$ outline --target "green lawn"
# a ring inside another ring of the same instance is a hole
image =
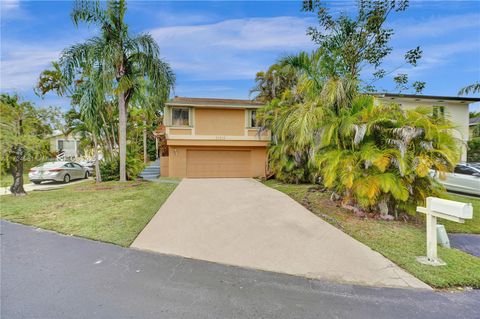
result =
[[[426,243],[424,225],[416,225],[412,223],[400,222],[390,222],[371,219],[362,219],[357,217],[350,212],[339,207],[333,202],[329,200],[329,193],[324,193],[312,190],[312,185],[296,185],[286,184],[273,180],[269,180],[264,184],[285,193],[302,204],[315,214],[383,255],[418,278],[430,285],[437,288],[446,288],[460,286],[468,286],[480,288],[480,259],[455,249],[446,249],[439,246],[438,253],[440,258],[446,262],[447,266],[435,267],[419,264],[415,257],[425,255]],[[476,216],[477,223],[480,216]],[[447,224],[448,229],[453,227]],[[475,209],[478,213],[478,205]]]
[[[10,221],[52,230],[65,234],[73,235],[116,244],[123,246],[129,246],[176,187],[175,183],[133,182],[122,183],[116,182],[105,182],[97,186],[92,182],[85,182],[56,190],[30,192],[27,196],[15,197],[8,195],[0,196],[0,213],[2,218]]]
[[[439,219],[439,223],[443,224],[446,228],[447,232],[458,233],[467,233],[480,234],[480,198],[477,198],[448,193],[443,198],[461,202],[472,203],[473,207],[473,219],[468,220],[464,223],[458,223],[450,221],[444,220]]]
[[[4,174],[0,175],[0,187],[7,187],[12,185],[13,183],[13,178],[11,174]],[[30,182],[28,178],[28,171],[23,174],[24,184],[26,184]]]

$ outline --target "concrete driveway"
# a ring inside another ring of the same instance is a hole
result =
[[[163,253],[227,264],[333,281],[365,285],[395,287],[431,288],[403,270],[381,255],[332,226],[315,215],[286,195],[252,179],[184,179],[130,247]]]

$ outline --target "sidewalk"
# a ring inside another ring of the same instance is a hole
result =
[[[69,185],[76,184],[89,180],[91,180],[91,178],[87,179],[85,179],[75,180],[71,182],[66,184],[62,182],[42,182],[44,183],[38,185],[32,183],[24,184],[24,189],[27,193],[33,191],[45,191],[62,188]],[[10,186],[6,187],[0,187],[0,196],[10,194],[10,189],[9,191]]]

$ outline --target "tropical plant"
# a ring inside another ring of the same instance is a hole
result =
[[[11,193],[15,195],[26,195],[23,185],[23,180],[24,162],[45,158],[49,156],[49,143],[45,136],[52,133],[50,124],[56,113],[49,109],[36,108],[29,102],[20,102],[19,96],[3,94],[0,97],[0,155],[1,169],[10,171],[13,177],[13,183],[10,188]]]
[[[476,83],[469,85],[461,89],[458,93],[458,95],[466,95],[471,93],[475,94],[480,92],[480,82],[476,82]]]
[[[131,180],[137,178],[140,173],[144,168],[145,166],[142,159],[139,155],[138,145],[134,144],[129,144],[127,147],[127,154],[128,152],[126,167],[127,178]],[[118,180],[120,172],[120,164],[119,157],[116,155],[105,159],[100,163],[100,170],[103,180],[106,181]]]
[[[430,175],[430,167],[441,173],[451,171],[459,159],[459,141],[450,133],[454,126],[446,120],[434,118],[429,108],[420,108],[404,111],[398,106],[375,105],[373,97],[360,95],[352,101],[352,108],[342,110],[341,116],[336,119],[330,119],[322,128],[323,132],[315,157],[315,166],[319,168],[324,186],[335,191],[342,199],[344,204],[360,207],[365,210],[379,210],[384,214],[401,211],[414,212],[415,206],[424,203],[426,197],[440,192],[442,188]]]
[[[337,73],[336,62],[320,49],[310,54],[304,53],[283,58],[281,63],[294,69],[297,82],[293,88],[285,90],[281,97],[274,99],[259,111],[259,121],[272,132],[273,140],[269,150],[270,168],[277,178],[289,182],[318,182],[334,192],[344,205],[365,210],[379,210],[386,214],[401,211],[411,212],[411,208],[422,201],[426,196],[437,193],[441,188],[429,174],[429,168],[433,167],[441,172],[450,171],[458,160],[458,142],[451,134],[452,124],[443,119],[434,117],[430,109],[420,109],[405,111],[396,106],[375,105],[373,97],[358,93],[358,82],[350,78],[346,78]]]
[[[297,78],[296,79],[294,70],[281,62],[271,65],[266,72],[257,72],[255,80],[256,84],[255,87],[250,90],[250,93],[256,93],[255,100],[262,102],[267,102],[276,98],[280,98],[285,91],[295,86]]]
[[[127,118],[129,102],[138,90],[138,78],[147,78],[149,82],[149,88],[163,97],[168,97],[170,90],[173,86],[175,79],[174,75],[169,65],[160,59],[158,46],[150,34],[131,35],[125,22],[126,4],[124,0],[115,1],[109,0],[104,9],[98,1],[76,1],[71,16],[76,26],[81,22],[97,26],[100,30],[100,35],[92,38],[81,44],[74,45],[64,50],[60,60],[63,76],[70,82],[77,78],[85,65],[93,65],[99,73],[99,77],[103,82],[103,89],[107,92],[114,92],[118,109],[118,116],[119,176],[120,181],[126,181],[127,131]]]
[[[480,137],[474,137],[469,140],[467,144],[468,146],[467,158],[467,162],[480,162]]]

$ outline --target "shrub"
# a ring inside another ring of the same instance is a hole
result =
[[[468,141],[468,145],[467,160],[469,162],[480,162],[480,137],[475,137]]]
[[[136,179],[141,172],[145,166],[141,157],[138,152],[138,146],[132,144],[127,146],[127,151],[126,172],[128,180],[132,180]],[[102,181],[108,181],[119,180],[120,173],[119,172],[119,157],[115,155],[109,158],[103,160],[100,164],[100,170]]]

